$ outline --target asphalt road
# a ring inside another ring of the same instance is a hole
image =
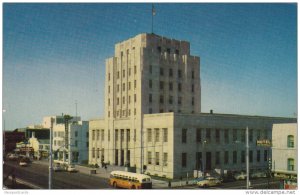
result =
[[[97,177],[80,173],[57,172],[53,172],[52,188],[55,189],[110,189],[107,179]],[[47,166],[42,165],[38,164],[31,164],[26,167],[21,167],[14,161],[6,161],[3,167],[3,178],[9,174],[13,169],[15,175],[17,179],[21,179],[28,182],[40,187],[42,189],[48,189],[48,175],[49,171]]]

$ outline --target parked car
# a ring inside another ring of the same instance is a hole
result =
[[[53,171],[58,172],[59,171],[63,171],[64,170],[62,166],[59,164],[55,164],[53,167]]]
[[[257,171],[250,174],[251,179],[252,178],[263,178],[267,177],[267,173],[263,171]]]
[[[204,179],[204,177],[199,177],[194,179],[193,179],[191,183],[196,185],[198,182]]]
[[[234,178],[237,180],[245,180],[247,178],[247,174],[245,172],[242,172],[234,174]]]
[[[11,153],[7,155],[7,158],[10,160],[16,160],[20,157],[16,154]]]
[[[28,165],[29,164],[25,161],[22,161],[22,159],[19,163],[20,166],[24,166],[24,167]]]
[[[221,181],[218,179],[214,177],[210,176],[206,177],[202,179],[200,179],[197,183],[198,186],[201,187],[205,187],[203,188],[209,187],[216,186],[221,184]]]
[[[78,172],[78,171],[75,167],[74,165],[69,165],[66,170],[66,171],[71,172]]]

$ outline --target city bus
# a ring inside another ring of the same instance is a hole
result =
[[[152,188],[152,184],[151,177],[147,175],[143,174],[134,173],[122,171],[112,171],[110,174],[109,184],[115,188],[119,188],[136,189],[150,189]]]

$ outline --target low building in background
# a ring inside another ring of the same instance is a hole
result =
[[[3,134],[3,141],[4,143],[3,154],[6,154],[10,152],[14,152],[14,151],[16,148],[16,144],[20,142],[25,140],[25,132],[19,132],[17,128],[16,130],[12,131],[4,131]]]
[[[71,163],[69,164],[76,163],[74,164],[80,163],[87,162],[88,158],[88,137],[89,121],[81,121],[80,117],[76,117],[65,115],[61,116],[54,116],[44,117],[43,124],[45,128],[51,128],[51,117],[53,120],[53,148],[54,158],[56,162],[65,163]],[[68,120],[66,120],[66,116],[68,116]]]

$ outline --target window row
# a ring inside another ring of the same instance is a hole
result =
[[[147,131],[147,141],[150,142],[158,142],[162,141],[164,142],[168,142],[168,129],[166,128],[159,129],[159,128],[152,129],[148,128]]]
[[[131,109],[127,109],[129,110],[119,110],[115,111],[115,116],[118,117],[127,117],[131,116]],[[136,108],[133,109],[133,114],[136,115],[137,111],[136,113]],[[108,111],[108,117],[110,117],[110,111]]]
[[[131,139],[131,133],[130,129],[125,129],[127,130],[121,129],[115,129],[114,135],[115,141],[119,141],[119,136],[121,141],[125,141],[125,135],[126,137],[126,141],[128,141],[128,143]],[[100,130],[102,131],[98,130],[92,130],[92,140],[95,141],[105,141],[105,134],[106,136],[104,129]],[[110,133],[111,133],[109,129],[107,132],[107,141],[110,141],[111,136]],[[132,136],[134,143],[136,140],[136,129],[134,129],[133,134],[133,138]],[[101,138],[100,135],[100,131],[101,133]]]
[[[163,167],[168,165],[168,153],[162,153],[162,157],[160,156],[161,154],[160,152],[154,152],[148,151],[147,154],[147,161],[148,165],[152,165],[152,164],[156,165],[160,165],[161,162]],[[162,159],[162,163],[161,161],[160,159]]]
[[[160,90],[164,90],[165,88],[165,83],[164,81],[160,81],[159,84],[159,88]],[[173,86],[174,83],[173,82],[169,82],[168,85],[168,87],[169,91],[173,91],[174,87],[173,88],[174,84]],[[182,83],[177,83],[177,89],[180,93],[182,90]],[[152,89],[153,85],[153,84],[152,80],[149,80],[149,89]],[[189,91],[194,92],[195,90],[194,84],[191,84],[191,90]]]
[[[100,148],[94,149],[96,148],[92,148],[92,158],[98,158],[99,159],[101,157],[101,161],[104,161],[104,149],[103,147],[100,151]],[[101,155],[100,154],[101,151]]]
[[[215,152],[214,153],[214,161],[215,165],[219,165],[223,164],[225,165],[229,164],[229,155],[230,151],[226,151],[220,152],[222,151],[217,151]],[[206,152],[206,158],[210,157],[209,161],[208,159],[204,159],[203,153],[201,152],[196,152],[195,157],[195,161],[192,162],[196,162],[196,169],[203,169],[204,163],[207,162],[212,162],[213,159],[211,158],[212,154],[212,152]],[[246,153],[243,149],[243,151],[239,151],[240,153],[239,160],[238,157],[238,151],[231,151],[232,164],[243,163],[241,164],[246,163]],[[268,150],[263,150],[263,159],[261,159],[261,150],[256,150],[256,161],[258,164],[262,160],[265,162],[269,161],[268,160]],[[187,165],[187,154],[186,152],[181,154],[181,163],[182,167],[186,167]],[[249,154],[249,163],[254,163],[254,151],[250,149]],[[223,153],[223,156],[221,156],[221,153]],[[221,159],[221,158],[223,159],[221,163]]]
[[[224,143],[229,143],[230,138],[231,136],[231,141],[236,143],[240,142],[245,143],[246,139],[246,130],[242,129],[243,130],[234,129],[233,128],[231,132],[229,129],[220,130],[222,129],[214,129],[206,128],[208,129],[197,128],[195,134],[196,142],[200,142],[207,143],[211,142],[213,139],[216,143],[220,143],[221,137],[222,136]],[[254,141],[264,139],[268,139],[268,131],[266,130],[256,130],[250,129],[249,132],[249,142],[251,143]],[[182,129],[182,143],[186,143],[187,141],[187,136],[188,130],[186,129]],[[254,137],[254,131],[256,131],[256,137]]]
[[[118,79],[122,78],[121,77],[121,75],[122,73],[122,77],[125,78],[126,76],[130,77],[132,75],[132,71],[131,67],[129,67],[127,72],[127,76],[126,74],[126,70],[123,69],[122,72],[118,71],[117,70],[116,77]],[[133,74],[137,74],[137,67],[136,64],[133,68]],[[108,81],[112,80],[111,79],[111,73],[108,73]]]
[[[117,97],[116,100],[116,104],[119,105],[121,104],[121,98]],[[126,98],[124,95],[122,98],[122,104],[125,104],[126,102]],[[127,99],[127,103],[130,104],[131,102],[131,96],[129,95]],[[137,98],[136,94],[134,94],[133,99],[134,102],[137,102]],[[108,98],[108,106],[111,106],[111,100],[112,99]]]

